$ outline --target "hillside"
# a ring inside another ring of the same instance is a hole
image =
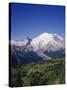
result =
[[[64,84],[65,82],[65,60],[64,56],[50,60],[37,63],[33,63],[21,65],[22,66],[11,67],[11,86],[13,87],[28,86],[44,85],[49,85],[60,84]]]

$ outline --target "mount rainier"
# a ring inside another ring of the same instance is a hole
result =
[[[64,39],[58,35],[57,34],[53,34],[52,32],[52,34],[48,33],[43,33],[38,36],[32,39],[31,40],[28,36],[27,39],[21,40],[12,40],[10,41],[11,55],[11,63],[12,65],[23,64],[34,62],[37,62],[45,60],[51,60],[49,59],[54,58],[64,55],[65,48],[64,45],[65,47],[64,40]]]

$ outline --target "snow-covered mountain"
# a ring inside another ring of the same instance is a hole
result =
[[[18,64],[18,61],[21,65],[22,64],[33,62],[36,62],[44,60],[48,60],[52,58],[58,57],[63,55],[65,52],[64,53],[65,47],[63,38],[56,34],[44,33],[42,33],[42,34],[32,39],[31,40],[28,36],[27,38],[23,40],[18,40],[20,41],[16,40],[12,40],[10,43],[11,49],[12,64]]]
[[[30,44],[31,40],[28,36],[26,39],[20,40],[11,40],[10,44],[11,42],[11,45],[18,46],[26,46]]]
[[[44,50],[52,51],[56,51],[62,49],[64,49],[64,42],[63,38],[56,34],[42,33],[44,34],[42,34],[37,37],[33,39],[32,40],[30,45],[32,46],[34,51],[46,51]]]

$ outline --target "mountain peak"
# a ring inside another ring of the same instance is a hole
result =
[[[45,37],[48,38],[46,37],[51,38],[57,37],[59,39],[63,40],[63,38],[59,36],[59,35],[55,33],[56,34],[50,33],[45,32],[45,33],[40,34],[39,37],[43,37],[43,38]]]
[[[64,42],[63,38],[56,34],[50,33],[43,33],[41,34],[37,37],[32,40],[31,44],[33,47],[34,51],[43,50],[47,50],[45,49],[53,50],[51,51],[57,50],[64,47]]]
[[[46,50],[51,51],[49,50],[54,51],[55,51],[59,49],[64,48],[64,41],[62,37],[57,34],[50,33],[44,32],[46,33],[43,33],[36,37],[32,39],[31,40],[28,36],[26,39],[17,41],[18,40],[13,40],[11,41],[11,45],[19,46],[23,46],[26,47],[24,46],[32,47],[34,51],[42,50]]]

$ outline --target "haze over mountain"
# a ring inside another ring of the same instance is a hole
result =
[[[64,48],[65,50],[64,43],[64,39],[58,35],[56,34],[50,33],[52,34],[48,33],[43,33],[38,36],[32,39],[31,40],[28,36],[27,39],[21,40],[17,41],[19,40],[11,40],[11,51],[12,63],[15,64],[16,63],[17,65],[19,61],[19,64],[29,63],[32,62],[36,62],[44,60],[49,60],[49,59],[61,56],[64,54]]]

